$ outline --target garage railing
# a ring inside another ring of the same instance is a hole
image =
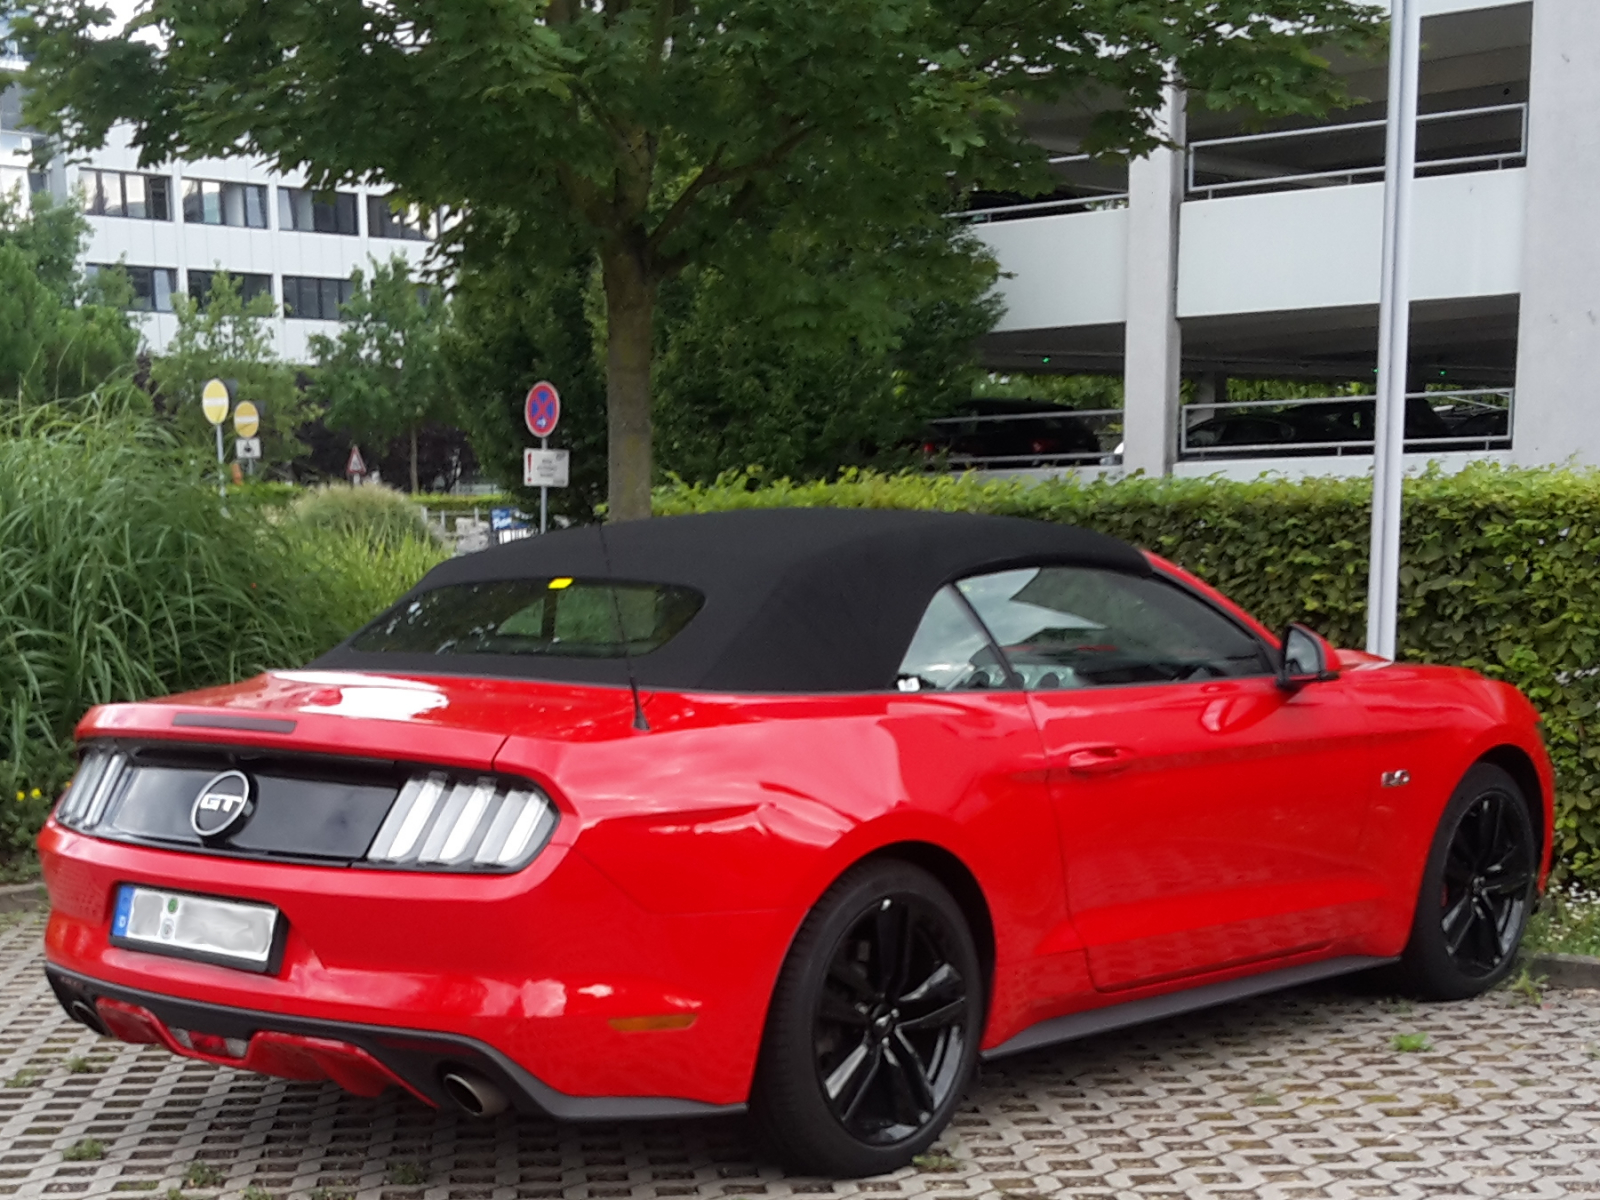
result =
[[[1216,459],[1322,455],[1341,456],[1373,453],[1374,397],[1345,395],[1301,400],[1280,400],[1184,405],[1180,420],[1178,453],[1182,459]],[[1514,388],[1411,393],[1407,398],[1405,452],[1498,450],[1510,448],[1514,414]]]
[[[1187,195],[1194,200],[1235,194],[1381,181],[1384,173],[1385,120],[1323,125],[1276,132],[1192,141],[1187,157]],[[1419,115],[1418,124],[1417,175],[1426,175],[1525,166],[1528,131],[1528,107],[1525,102]]]
[[[1052,197],[1036,201],[1020,200],[1014,203],[1001,203],[945,214],[950,218],[978,223],[1126,206],[1127,192],[1125,184],[1120,190],[1099,187],[1092,183],[1070,180],[1071,167],[1080,164],[1088,165],[1097,163],[1091,155],[1057,155],[1048,160],[1050,167],[1064,170],[1069,178],[1063,179],[1060,189],[1081,192],[1077,195]]]

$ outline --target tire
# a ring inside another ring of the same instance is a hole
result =
[[[974,940],[958,904],[931,874],[911,864],[883,859],[852,868],[825,893],[803,923],[779,975],[771,1005],[752,1092],[752,1112],[759,1135],[780,1162],[803,1173],[842,1177],[879,1174],[900,1168],[930,1146],[954,1113],[972,1073],[985,1017],[984,982]]]
[[[1492,764],[1477,763],[1466,773],[1445,809],[1427,858],[1409,942],[1397,967],[1397,980],[1404,989],[1424,999],[1453,1000],[1479,995],[1501,982],[1510,971],[1535,900],[1540,848],[1522,789],[1508,773]]]

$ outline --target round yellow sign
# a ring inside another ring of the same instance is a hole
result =
[[[231,404],[229,391],[223,380],[214,378],[205,383],[202,393],[202,409],[208,421],[214,425],[220,425],[227,417]]]
[[[255,437],[260,427],[260,418],[258,408],[250,401],[241,401],[234,410],[234,424],[238,437],[249,438]]]

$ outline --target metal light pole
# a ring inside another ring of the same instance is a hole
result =
[[[1399,575],[1404,435],[1408,365],[1411,218],[1415,166],[1420,46],[1420,14],[1418,0],[1391,0],[1391,36],[1387,119],[1374,468],[1366,650],[1389,659],[1395,658]]]

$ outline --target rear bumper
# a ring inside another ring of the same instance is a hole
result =
[[[438,1069],[446,1061],[476,1064],[539,1110],[559,1116],[661,1115],[730,1110],[747,1100],[770,991],[797,916],[778,911],[665,914],[644,910],[570,845],[552,844],[526,871],[484,878],[246,861],[127,845],[75,833],[49,822],[38,843],[52,907],[45,948],[52,979],[88,994],[91,1010],[101,997],[147,1009],[165,1027],[238,1038],[242,1029],[346,1042],[370,1056],[428,1102],[441,1102]],[[112,898],[124,882],[275,905],[288,923],[282,963],[276,972],[261,974],[111,945]],[[405,1046],[420,1038],[427,1048],[411,1058]]]
[[[159,1043],[178,1054],[224,1065],[300,1079],[329,1079],[358,1094],[375,1095],[394,1083],[435,1108],[461,1108],[443,1080],[452,1073],[486,1081],[520,1112],[569,1120],[598,1120],[715,1115],[743,1111],[744,1104],[717,1105],[672,1097],[572,1096],[552,1088],[490,1046],[458,1034],[310,1019],[208,1004],[105,983],[49,965],[45,974],[67,1014],[93,1029],[132,1040]],[[199,1049],[207,1040],[224,1039],[229,1047],[218,1054]]]

